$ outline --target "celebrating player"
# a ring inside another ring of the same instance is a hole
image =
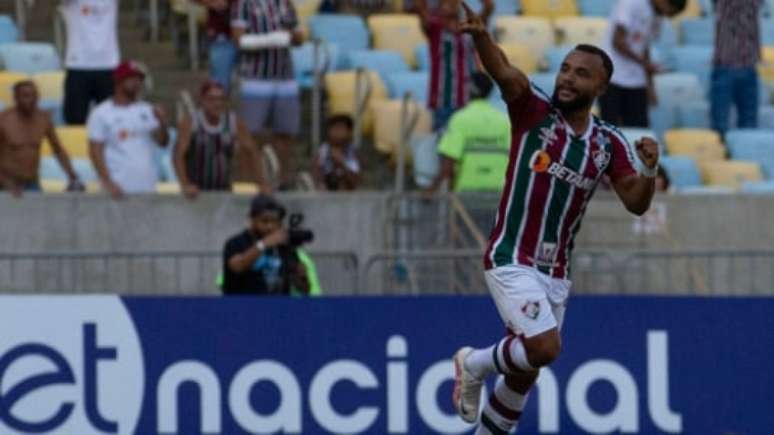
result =
[[[517,425],[529,391],[537,379],[539,369],[555,360],[561,349],[560,330],[571,285],[568,276],[573,241],[589,201],[600,178],[608,174],[614,188],[627,210],[639,216],[648,210],[654,191],[654,180],[657,174],[658,146],[654,139],[644,138],[636,144],[636,152],[646,168],[641,175],[635,169],[633,155],[620,131],[591,114],[592,103],[607,89],[613,70],[612,62],[604,51],[592,45],[579,45],[566,56],[556,79],[555,91],[551,99],[531,84],[523,72],[511,66],[488,32],[485,23],[464,4],[466,18],[460,28],[473,36],[478,53],[486,70],[496,82],[508,107],[512,136],[506,180],[485,258],[485,276],[490,292],[511,335],[486,349],[461,348],[454,356],[456,379],[453,398],[458,414],[471,424],[478,418],[480,393],[484,378],[493,373],[501,374],[483,411],[477,434],[506,434]]]

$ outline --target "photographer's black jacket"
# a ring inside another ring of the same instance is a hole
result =
[[[226,242],[223,253],[223,293],[227,295],[286,295],[290,293],[290,277],[299,261],[295,248],[288,246],[283,246],[269,249],[257,261],[255,266],[246,272],[240,273],[232,272],[228,266],[228,259],[245,251],[255,244],[257,240],[249,231],[245,231],[233,237]]]

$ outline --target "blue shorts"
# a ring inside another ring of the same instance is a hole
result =
[[[255,80],[243,79],[240,91],[240,114],[244,120],[249,131],[255,135],[267,129],[273,134],[280,134],[293,137],[298,136],[300,129],[300,121],[301,109],[299,84],[294,80]]]

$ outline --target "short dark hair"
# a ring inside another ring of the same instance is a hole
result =
[[[609,82],[613,74],[614,70],[613,62],[608,54],[602,49],[596,46],[588,44],[579,44],[573,49],[580,51],[592,54],[599,56],[602,60],[607,73],[607,81]]]
[[[479,71],[472,74],[471,79],[472,86],[471,87],[471,98],[485,99],[488,98],[491,93],[494,86],[492,81],[488,75],[484,73]]]
[[[350,130],[354,130],[354,122],[351,116],[347,114],[336,114],[329,117],[326,123],[327,128],[330,128],[336,125],[343,125]]]
[[[688,1],[686,0],[669,0],[670,4],[675,10],[677,14],[681,13],[687,6]]]
[[[13,93],[16,94],[24,87],[26,86],[30,86],[35,87],[35,83],[31,80],[27,79],[14,83],[13,88]]]

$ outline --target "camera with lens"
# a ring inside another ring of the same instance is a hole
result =
[[[299,213],[294,213],[289,216],[288,245],[296,247],[312,242],[314,238],[314,233],[310,230],[302,227],[304,216]]]

